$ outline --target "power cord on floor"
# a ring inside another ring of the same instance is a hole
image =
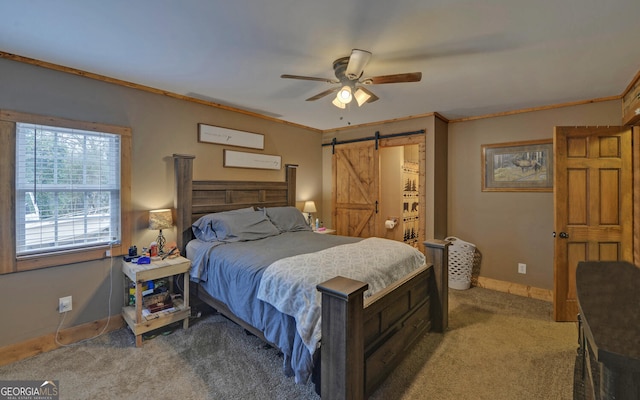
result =
[[[64,322],[66,315],[69,311],[63,312],[61,320],[58,325],[55,335],[55,343],[62,347],[69,347],[87,342],[95,339],[103,335],[106,331],[109,325],[111,317],[111,304],[113,289],[113,265],[114,261],[113,252],[113,242],[109,242],[110,268],[110,286],[108,300],[108,317],[106,322],[101,332],[94,336],[90,338],[84,339],[80,341],[69,344],[64,344],[60,342],[58,338],[60,330]]]
[[[190,281],[185,282],[183,274],[177,274],[179,275],[174,275],[173,279],[176,286],[178,290],[183,297],[184,300],[185,294],[185,290],[183,289],[187,286],[186,285],[190,284]],[[198,310],[196,310],[192,305],[191,308],[191,313],[189,317],[189,318],[193,319],[200,318],[202,315],[202,311]],[[182,288],[180,284],[182,278]]]

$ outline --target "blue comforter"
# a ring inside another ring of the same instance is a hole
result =
[[[236,316],[263,332],[266,339],[279,347],[284,356],[284,371],[289,376],[294,375],[297,383],[307,383],[313,368],[313,356],[307,349],[296,330],[294,318],[280,312],[269,304],[258,299],[257,295],[260,281],[265,269],[277,260],[287,257],[315,252],[343,244],[354,243],[362,239],[349,237],[322,234],[306,231],[300,232],[285,232],[279,235],[252,241],[231,243],[192,241],[187,245],[187,257],[192,261],[191,280],[199,283],[210,295],[226,304]]]

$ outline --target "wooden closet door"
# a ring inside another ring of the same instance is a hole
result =
[[[378,236],[376,231],[378,215],[379,187],[379,161],[378,152],[374,145],[374,141],[368,141],[359,143],[343,144],[335,147],[332,163],[333,177],[333,189],[332,193],[333,207],[333,223],[338,235],[361,237],[369,237]]]
[[[579,261],[633,261],[633,185],[631,128],[619,127],[556,127],[554,134],[555,160],[554,183],[554,228],[556,232],[554,262],[554,316],[557,321],[576,321],[578,310],[576,295],[575,272]]]

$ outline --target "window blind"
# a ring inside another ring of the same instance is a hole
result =
[[[16,123],[16,255],[49,252],[112,243],[120,240],[120,136],[115,134],[24,123]]]

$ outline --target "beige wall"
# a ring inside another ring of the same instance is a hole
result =
[[[394,229],[381,229],[381,237],[389,239],[403,241],[402,216],[403,203],[402,200],[403,183],[402,176],[402,167],[405,159],[404,154],[405,150],[404,146],[396,146],[394,147],[384,147],[380,148],[380,184],[381,188],[380,211],[381,218],[385,221],[389,217],[397,217],[399,222]]]
[[[449,191],[448,234],[475,244],[482,255],[480,276],[547,289],[553,289],[553,193],[495,192],[481,192],[481,145],[505,142],[552,138],[554,126],[597,125],[619,125],[621,121],[621,105],[618,100],[584,105],[450,124],[449,129],[449,172],[448,179]],[[527,263],[527,275],[517,274],[517,263]]]
[[[127,126],[132,127],[133,143],[132,198],[134,227],[133,242],[140,248],[147,245],[158,233],[147,229],[149,209],[173,206],[173,153],[195,154],[194,175],[196,179],[284,180],[284,171],[271,171],[222,168],[222,146],[197,142],[197,123],[205,123],[265,134],[265,154],[282,155],[282,163],[299,164],[297,200],[315,199],[322,211],[321,194],[322,181],[321,134],[315,131],[154,94],[8,60],[0,59],[0,109],[13,110],[79,120]],[[106,318],[108,310],[110,259],[97,261],[0,276],[0,301],[7,306],[0,308],[0,347],[54,332],[61,318],[57,311],[58,297],[73,295],[73,311],[66,316],[64,328]],[[114,288],[111,304],[111,314],[119,314],[123,297],[119,258],[114,260],[113,278]],[[168,241],[175,240],[175,230],[162,230]]]

